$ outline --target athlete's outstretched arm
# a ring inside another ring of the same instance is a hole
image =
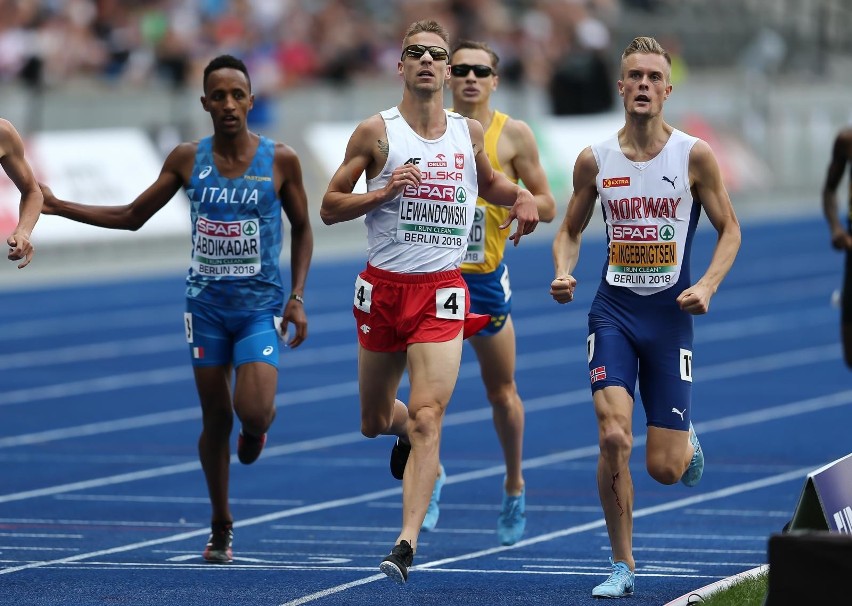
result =
[[[289,147],[279,143],[276,147],[276,162],[282,171],[283,181],[280,192],[283,208],[291,227],[291,295],[303,296],[313,249],[313,236],[309,218],[307,198],[304,188],[302,172],[298,155]],[[283,313],[283,321],[294,325],[296,329],[295,335],[288,343],[289,347],[298,347],[307,337],[307,318],[302,302],[291,297],[286,303]]]
[[[738,221],[728,193],[724,185],[718,163],[712,150],[706,142],[699,140],[690,151],[689,166],[690,180],[695,194],[717,232],[717,242],[707,270],[697,282],[682,292],[677,299],[682,310],[692,314],[702,314],[708,311],[711,298],[730,269],[735,259],[741,243],[741,233]]]
[[[568,204],[565,216],[555,236],[552,249],[555,273],[555,279],[551,282],[550,293],[558,303],[566,303],[572,301],[577,281],[571,273],[578,262],[582,233],[590,221],[598,195],[596,181],[598,167],[591,148],[587,147],[579,155],[573,169],[573,192]]]
[[[42,209],[43,197],[31,168],[25,158],[25,151],[23,141],[18,132],[10,122],[0,119],[0,164],[21,194],[18,223],[6,241],[9,248],[7,259],[21,262],[17,267],[22,268],[29,264],[33,255],[33,247],[31,241],[31,235]]]
[[[184,183],[194,161],[195,145],[190,143],[182,143],[172,151],[166,159],[155,182],[151,185],[131,203],[125,205],[105,206],[92,205],[57,199],[48,186],[41,184],[44,200],[43,214],[56,215],[79,222],[105,228],[135,231],[141,227],[173,197]]]
[[[852,236],[842,224],[838,215],[837,189],[842,179],[845,167],[852,159],[852,129],[843,129],[835,139],[832,154],[822,192],[822,200],[823,212],[829,226],[831,243],[834,248],[840,250],[852,250]]]

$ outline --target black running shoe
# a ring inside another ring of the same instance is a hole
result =
[[[398,583],[403,584],[407,581],[408,573],[408,568],[412,565],[414,553],[410,545],[407,541],[403,540],[395,546],[389,555],[385,557],[380,566],[380,570],[390,578]]]
[[[404,442],[398,437],[391,453],[390,462],[390,469],[393,477],[398,480],[402,480],[404,475],[405,468],[411,451],[411,444]]]
[[[218,563],[228,563],[232,561],[232,547],[233,535],[232,522],[213,522],[211,525],[211,533],[203,555],[204,559],[209,562]]]
[[[241,430],[238,437],[237,448],[237,454],[240,462],[247,465],[252,463],[257,460],[261,453],[267,440],[267,435],[265,432],[261,437],[256,437],[246,433]]]

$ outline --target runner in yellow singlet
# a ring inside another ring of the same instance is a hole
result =
[[[479,198],[462,271],[469,288],[472,312],[491,315],[491,324],[470,339],[480,363],[482,377],[493,412],[494,425],[503,451],[506,468],[502,509],[498,519],[497,530],[500,544],[511,545],[518,541],[525,530],[525,485],[521,467],[524,423],[524,408],[515,383],[515,335],[511,317],[511,293],[508,270],[503,259],[508,230],[498,228],[508,217],[508,210]],[[514,182],[520,181],[535,197],[540,221],[549,222],[555,217],[555,201],[539,159],[537,144],[529,125],[490,108],[490,97],[498,85],[497,69],[499,58],[487,44],[462,39],[452,53],[450,86],[454,111],[479,121],[485,131],[485,152],[492,166]],[[445,475],[442,466],[423,525],[423,530],[431,530],[437,523],[439,512],[438,503]]]

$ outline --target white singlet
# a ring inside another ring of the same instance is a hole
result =
[[[617,135],[591,147],[599,169],[596,181],[606,225],[608,244],[608,259],[606,271],[606,281],[613,286],[624,287],[640,295],[650,295],[664,290],[677,283],[683,263],[693,206],[693,198],[689,184],[689,154],[697,139],[675,129],[659,154],[650,160],[643,162],[630,161],[621,150]]]
[[[385,122],[389,151],[388,159],[380,174],[367,181],[367,189],[371,191],[384,188],[395,168],[405,164],[416,164],[423,175],[420,187],[409,186],[400,195],[366,214],[365,221],[368,233],[368,263],[376,268],[399,273],[427,273],[458,269],[465,254],[469,233],[473,220],[478,189],[474,155],[466,119],[460,115],[446,110],[447,129],[439,139],[428,140],[415,133],[395,107],[380,113]]]

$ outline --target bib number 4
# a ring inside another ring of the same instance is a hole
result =
[[[464,320],[466,312],[466,294],[464,288],[444,288],[436,290],[436,317],[443,319],[458,320]]]
[[[366,313],[370,313],[373,285],[367,282],[358,276],[355,283],[354,300],[353,305],[360,310]]]

